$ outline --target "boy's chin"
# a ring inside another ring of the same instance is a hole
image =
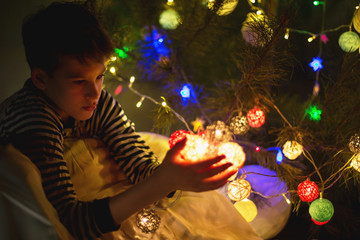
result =
[[[87,120],[91,118],[93,114],[93,112],[89,113],[83,114],[80,115],[80,114],[76,116],[72,117],[77,120],[83,121]]]

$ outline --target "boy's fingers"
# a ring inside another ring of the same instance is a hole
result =
[[[184,138],[176,143],[176,144],[169,150],[175,154],[179,153],[185,146],[186,144],[187,139],[185,136]]]
[[[221,165],[212,167],[200,172],[199,175],[199,177],[204,178],[209,178],[213,176],[222,172],[227,169],[233,165],[232,163],[226,163]]]
[[[222,174],[216,175],[207,179],[205,179],[202,185],[198,191],[202,191],[213,190],[221,187],[227,183],[229,178],[238,172],[235,170],[227,172],[224,174]]]
[[[219,155],[221,156],[217,156],[213,158],[212,158],[192,164],[193,169],[197,171],[204,169],[206,169],[213,165],[213,164],[217,163],[225,158],[225,155]]]

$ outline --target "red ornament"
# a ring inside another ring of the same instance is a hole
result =
[[[170,135],[169,140],[169,145],[171,149],[175,144],[183,139],[189,134],[190,134],[190,132],[185,130],[179,130],[177,131],[176,131]]]
[[[312,218],[311,219],[315,224],[319,225],[323,225],[329,222],[330,220],[323,222],[319,222],[317,221]]]
[[[265,122],[265,115],[263,111],[254,107],[254,108],[250,110],[247,114],[247,118],[249,126],[256,128],[262,126]]]
[[[298,194],[301,200],[305,202],[311,202],[318,198],[319,194],[318,185],[317,187],[316,183],[309,180],[306,180],[298,185]]]

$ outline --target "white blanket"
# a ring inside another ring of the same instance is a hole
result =
[[[1,195],[0,216],[0,239],[71,239],[70,235],[60,222],[54,209],[47,200],[41,187],[40,174],[32,162],[11,146],[7,146],[0,149],[0,191]],[[173,206],[164,210],[155,210],[161,219],[160,227],[156,232],[147,234],[140,231],[135,225],[135,214],[123,222],[119,231],[106,234],[101,239],[164,239],[169,240],[173,239],[222,240],[254,240],[261,239],[254,230],[236,210],[230,201],[216,191],[209,191],[204,193],[183,192],[179,201]],[[64,158],[66,159],[75,189],[79,198],[85,201],[114,195],[132,186],[129,182],[109,157],[107,150],[99,141],[92,139],[77,140],[66,140]],[[159,159],[163,158],[168,148],[166,137],[160,135],[148,133],[141,133],[142,137],[145,139]],[[166,206],[175,200],[176,196],[169,199],[163,199],[159,204]]]

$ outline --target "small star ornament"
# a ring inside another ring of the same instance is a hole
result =
[[[191,122],[191,123],[193,127],[193,131],[196,132],[203,130],[204,129],[203,125],[204,127],[205,122],[204,120],[200,118],[196,118],[195,120]]]

